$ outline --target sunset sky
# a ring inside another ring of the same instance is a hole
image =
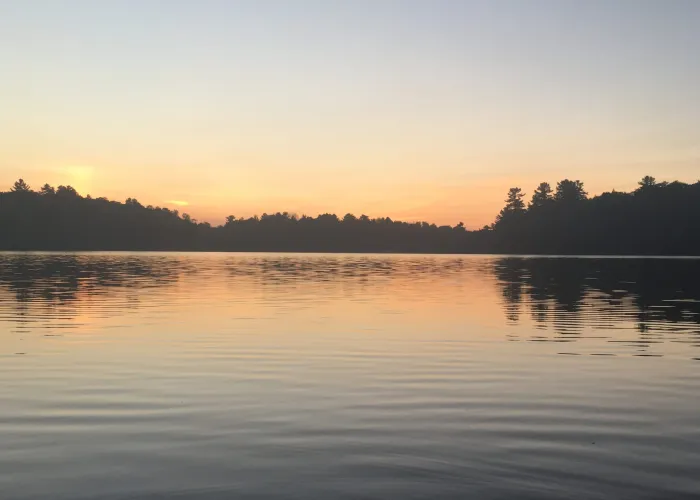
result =
[[[700,0],[413,1],[409,0],[297,1],[57,1],[0,0],[0,190],[5,190],[20,176],[36,189],[44,182],[73,185],[80,193],[178,208],[201,220],[220,224],[226,215],[248,216],[265,212],[344,213],[477,226],[492,222],[509,186],[521,186],[528,195],[541,180],[553,183],[565,177],[583,180],[589,193],[631,189],[644,174],[693,182],[700,178]]]

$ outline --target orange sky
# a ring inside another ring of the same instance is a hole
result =
[[[143,203],[179,209],[218,225],[229,214],[244,216],[279,211],[313,215],[324,212],[361,214],[478,227],[492,222],[509,187],[520,186],[528,193],[540,182],[581,178],[590,194],[613,189],[630,190],[644,174],[663,180],[697,181],[700,164],[700,61],[692,49],[699,45],[700,4],[689,2],[670,5],[640,0],[632,16],[626,3],[501,2],[404,2],[400,8],[391,2],[278,3],[273,10],[254,3],[171,3],[166,10],[147,2],[42,4],[40,9],[29,0],[4,7],[0,22],[0,58],[6,78],[0,79],[0,187],[5,190],[20,176],[36,188],[44,183],[73,185],[80,193],[120,200],[133,196]]]

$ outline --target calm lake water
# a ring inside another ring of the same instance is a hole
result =
[[[99,254],[0,254],[0,497],[4,499],[236,498],[363,499],[453,498],[496,499],[700,499],[700,260],[646,259],[505,258],[493,256],[450,256],[103,253]]]

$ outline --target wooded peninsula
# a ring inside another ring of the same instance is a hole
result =
[[[578,255],[700,255],[700,183],[660,182],[647,175],[633,192],[608,192],[589,198],[581,181],[565,179],[553,186],[543,181],[528,198],[519,186],[509,189],[503,208],[491,224],[477,230],[467,230],[463,224],[439,226],[425,222],[405,222],[365,216],[324,214],[312,217],[280,212],[247,218],[227,217],[225,224],[218,226],[196,221],[187,214],[161,207],[145,206],[132,197],[123,202],[81,195],[71,186],[44,186],[35,191],[20,178],[8,192],[0,192],[0,250],[58,250],[209,251],[471,253]]]

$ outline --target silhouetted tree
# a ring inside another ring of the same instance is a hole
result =
[[[549,183],[545,182],[541,182],[535,190],[532,197],[529,208],[537,208],[542,207],[553,201],[552,189]]]
[[[505,202],[507,203],[498,215],[496,219],[496,227],[515,223],[525,212],[525,204],[523,200],[524,196],[525,196],[520,187],[513,187],[515,188],[510,188]]]
[[[654,187],[657,183],[655,178],[647,175],[642,178],[642,179],[638,184],[641,189]]]
[[[127,198],[125,202],[126,205],[130,205],[135,207],[139,207],[143,208],[143,205],[140,204],[137,199],[133,198]]]
[[[17,193],[25,192],[29,192],[31,191],[30,187],[24,180],[20,178],[18,181],[16,181],[11,189],[12,192],[19,192]]]
[[[555,196],[555,200],[561,202],[572,202],[587,200],[587,194],[583,187],[583,183],[578,180],[574,180],[565,179],[557,183],[557,188]]]
[[[669,183],[665,182],[658,183],[655,178],[651,176],[644,176],[641,181],[638,182],[638,187],[634,194],[645,194],[653,191],[659,188],[666,187]]]
[[[67,186],[59,185],[56,191],[56,195],[62,196],[65,197],[79,197],[79,195],[77,191],[71,186]]]
[[[160,250],[380,252],[579,254],[671,254],[700,255],[700,183],[659,183],[646,179],[634,193],[612,192],[588,198],[580,181],[563,180],[558,184],[555,199],[550,201],[551,191],[545,184],[538,186],[529,210],[525,210],[524,195],[518,187],[509,190],[505,206],[494,223],[475,231],[467,231],[463,224],[438,226],[427,222],[407,222],[347,214],[340,219],[334,214],[296,217],[288,212],[275,212],[247,218],[226,217],[225,225],[214,227],[205,222],[199,223],[189,215],[165,208],[144,207],[133,197],[122,203],[102,198],[81,197],[71,186],[59,186],[56,192],[47,184],[37,194],[18,181],[16,189],[0,193],[0,250]]]
[[[41,195],[54,195],[56,192],[55,188],[54,188],[47,183],[41,187],[40,192]]]

